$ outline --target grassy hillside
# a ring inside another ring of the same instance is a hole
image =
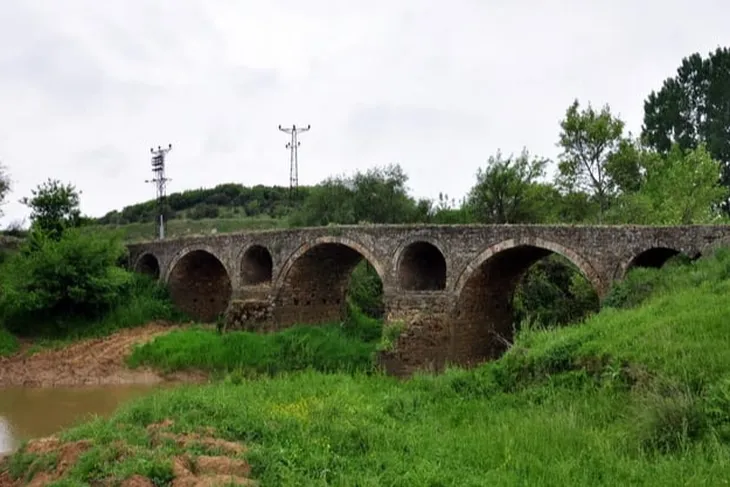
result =
[[[556,330],[520,330],[514,347],[501,359],[469,371],[455,369],[439,376],[420,376],[405,382],[375,374],[320,373],[313,370],[246,380],[250,356],[266,355],[243,338],[228,337],[228,365],[241,368],[221,383],[180,388],[151,396],[125,407],[109,420],[97,420],[63,433],[63,441],[90,440],[90,447],[67,473],[67,480],[86,483],[141,474],[161,485],[186,472],[203,476],[210,454],[233,465],[238,459],[251,465],[249,476],[267,485],[612,485],[719,485],[730,476],[730,306],[730,251],[708,258],[659,270],[641,270],[612,292],[608,302],[614,305],[584,323]],[[55,465],[47,456],[20,452],[4,467],[16,476]],[[143,355],[163,362],[171,340],[182,344],[181,335],[161,338],[146,347]],[[223,439],[245,445],[246,450],[214,447]]]
[[[201,235],[232,232],[244,230],[282,228],[288,226],[285,218],[273,218],[265,216],[259,217],[237,217],[193,220],[189,219],[176,219],[168,221],[166,225],[166,237],[179,237],[193,235]],[[155,239],[157,235],[155,223],[151,221],[140,223],[116,224],[102,225],[98,224],[85,226],[84,229],[90,232],[118,232],[124,240],[130,242]]]

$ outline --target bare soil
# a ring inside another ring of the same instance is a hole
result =
[[[147,342],[176,328],[167,323],[159,322],[136,328],[124,330],[107,337],[79,341],[60,349],[42,350],[31,354],[27,346],[17,354],[9,357],[0,357],[0,387],[18,386],[37,387],[138,384],[152,384],[170,380],[199,381],[203,376],[177,374],[170,376],[163,376],[153,370],[142,368],[131,370],[125,365],[125,360],[135,345]]]
[[[170,419],[161,423],[149,425],[147,429],[152,447],[158,445],[163,441],[170,441],[182,447],[202,447],[208,454],[194,454],[187,452],[170,458],[174,473],[173,487],[210,487],[228,485],[257,486],[258,482],[249,478],[252,468],[242,456],[247,450],[244,445],[214,437],[215,430],[207,429],[192,433],[176,434],[168,430],[175,425]],[[4,464],[6,460],[0,459],[0,487],[42,486],[64,478],[82,454],[93,446],[90,441],[62,442],[55,436],[30,441],[25,451],[36,455],[53,454],[58,455],[58,461],[51,469],[27,472],[23,478],[13,479]],[[122,480],[111,479],[98,485],[120,485],[124,487],[151,487],[155,485],[150,479],[138,474]],[[130,450],[123,456],[134,455],[134,451]]]

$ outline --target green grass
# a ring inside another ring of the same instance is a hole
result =
[[[177,237],[217,233],[227,233],[246,230],[253,230],[283,228],[288,224],[286,219],[263,216],[259,217],[238,217],[192,220],[193,219],[175,219],[167,221],[166,230],[168,237]],[[125,241],[129,242],[149,240],[156,238],[155,221],[140,223],[133,223],[122,225],[90,225],[82,228],[90,232],[102,232],[119,233]]]
[[[252,379],[235,372],[219,383],[163,391],[126,405],[111,418],[93,421],[63,433],[64,440],[89,439],[94,445],[68,474],[68,484],[125,478],[136,473],[168,481],[173,456],[206,454],[200,446],[156,445],[145,427],[172,418],[172,430],[180,434],[213,427],[215,436],[244,444],[250,449],[243,455],[252,466],[252,476],[264,485],[370,485],[374,486],[569,485],[722,485],[730,475],[730,305],[730,252],[722,251],[716,256],[685,266],[639,273],[612,293],[612,307],[573,327],[550,330],[522,329],[513,348],[499,360],[468,370],[451,369],[439,376],[419,375],[405,382],[371,373],[325,373],[309,370]],[[270,364],[272,355],[282,363],[279,370],[302,365],[291,354],[323,349],[308,345],[271,355],[280,334],[264,338],[243,334],[225,336],[194,330],[159,342],[137,356],[177,369],[191,364],[229,371],[242,364]],[[336,328],[326,327],[316,336],[304,327],[292,332],[292,337],[330,337]],[[644,303],[625,299],[636,286],[649,288]],[[359,337],[364,328],[342,330],[345,337]],[[324,357],[308,355],[309,363]]]
[[[310,368],[324,372],[343,371],[348,372],[372,370],[372,357],[376,345],[345,335],[337,324],[314,327],[298,326],[277,333],[263,334],[248,332],[229,332],[222,335],[211,329],[196,328],[173,331],[135,349],[128,362],[132,367],[151,366],[164,371],[197,370],[208,372],[228,372],[235,371],[274,374],[284,371],[294,371]]]
[[[353,307],[350,312],[350,318],[341,324],[333,324],[317,326],[295,326],[279,332],[265,334],[237,331],[222,334],[207,328],[196,327],[172,332],[136,348],[127,361],[131,367],[150,366],[168,372],[184,370],[196,370],[215,373],[232,372],[275,375],[279,373],[309,369],[325,372],[367,372],[373,370],[373,358],[382,330],[382,324],[377,320],[369,318]]]
[[[6,330],[0,326],[0,357],[10,355],[16,352],[19,346],[17,338]]]

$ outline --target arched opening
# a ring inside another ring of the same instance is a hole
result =
[[[257,285],[267,283],[272,280],[272,276],[273,262],[272,257],[268,249],[260,245],[254,245],[247,249],[242,258],[242,281],[243,285]]]
[[[155,279],[159,279],[160,273],[160,268],[158,260],[153,254],[147,253],[142,256],[138,261],[135,268],[135,271],[149,276]]]
[[[334,242],[323,242],[315,245],[296,257],[288,270],[276,295],[274,307],[276,322],[282,325],[339,323],[346,319],[351,308],[348,304],[355,305],[364,313],[374,317],[382,316],[382,281],[374,266],[360,252],[345,244]]]
[[[531,320],[535,326],[553,326],[581,320],[585,315],[599,310],[599,299],[593,284],[585,277],[585,269],[581,269],[565,257],[548,249],[531,245],[518,245],[490,255],[472,271],[459,291],[454,312],[450,346],[447,361],[466,366],[499,357],[514,342],[514,334],[520,324],[519,320]]]
[[[446,283],[446,261],[440,250],[430,243],[420,241],[409,244],[403,251],[398,268],[398,276],[400,285],[404,290],[419,291],[432,291],[445,289]]]
[[[173,302],[183,311],[195,319],[205,322],[212,322],[222,313],[226,310],[230,300],[232,291],[231,281],[225,268],[218,258],[204,250],[194,250],[184,255],[174,266],[170,273],[168,284]]]
[[[667,261],[680,254],[681,253],[677,250],[665,247],[657,247],[655,248],[647,249],[634,257],[629,264],[627,270],[638,267],[651,268],[661,268]]]

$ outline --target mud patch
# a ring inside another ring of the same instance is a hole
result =
[[[187,454],[175,457],[173,461],[173,473],[175,477],[172,483],[173,487],[200,487],[226,485],[254,486],[259,483],[249,478],[251,467],[244,459],[234,457],[245,452],[245,447],[238,443],[214,437],[215,429],[209,428],[190,433],[174,433],[168,430],[174,426],[174,422],[168,419],[160,423],[149,425],[147,429],[153,444],[168,440],[183,448],[202,447],[209,453],[218,453],[214,455],[196,455]]]
[[[56,350],[43,350],[31,355],[27,350],[13,356],[0,358],[0,387],[16,386],[39,387],[97,385],[154,384],[171,380],[180,380],[176,377],[167,377],[159,374],[150,369],[129,370],[124,361],[135,345],[145,343],[178,327],[164,322],[160,322],[141,327],[124,330],[104,338],[84,340]],[[200,381],[203,377],[190,375],[179,379],[195,382]]]
[[[10,465],[11,457],[0,458],[0,487],[14,487],[24,485],[41,487],[60,479],[75,464],[81,454],[91,447],[91,443],[85,440],[63,443],[56,436],[30,441],[22,451],[17,453],[29,459],[34,459],[28,464],[24,477],[14,479],[10,472]],[[53,464],[46,467],[40,465],[48,458],[53,458]]]

